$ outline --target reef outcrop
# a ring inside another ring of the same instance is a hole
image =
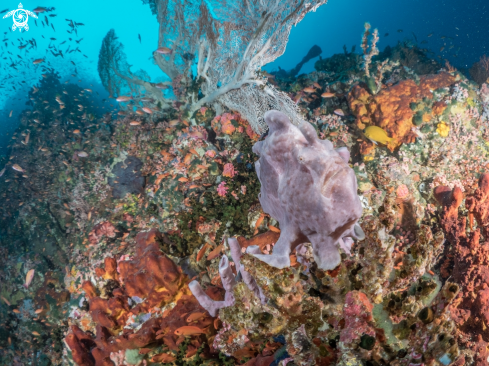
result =
[[[128,156],[125,160],[116,164],[112,171],[113,177],[109,177],[108,183],[112,188],[112,196],[119,199],[124,197],[128,194],[139,194],[143,192],[145,184],[145,178],[142,174],[141,171],[143,164],[140,159],[134,156]]]
[[[133,258],[119,260],[115,268],[115,259],[111,258],[105,260],[105,268],[98,268],[98,274],[105,279],[100,289],[88,280],[82,286],[88,299],[88,307],[92,322],[96,323],[96,333],[95,337],[84,331],[78,325],[72,324],[66,342],[71,350],[73,360],[80,366],[114,366],[120,364],[115,362],[120,357],[127,359],[132,351],[144,347],[147,352],[142,353],[147,359],[172,361],[176,357],[168,351],[179,351],[179,346],[188,338],[185,347],[186,358],[195,355],[199,349],[203,352],[203,343],[215,333],[214,319],[207,314],[187,288],[188,278],[175,263],[162,253],[159,246],[163,236],[156,229],[136,235],[136,252]],[[220,295],[214,291],[211,295],[215,298]]]
[[[471,350],[466,357],[467,361],[472,360],[474,365],[486,365],[489,354],[487,347],[489,340],[489,335],[487,328],[489,321],[489,253],[488,230],[489,218],[487,214],[489,209],[489,174],[485,173],[479,178],[478,187],[473,194],[465,196],[465,208],[468,212],[467,216],[460,214],[460,208],[464,199],[464,195],[460,188],[456,187],[452,190],[445,186],[439,186],[435,188],[434,195],[443,207],[440,217],[441,225],[450,245],[443,267],[445,276],[451,276],[450,280],[457,283],[462,289],[451,306],[451,315],[457,325],[457,331],[461,343]]]
[[[433,92],[438,89],[449,87],[457,81],[456,77],[446,72],[420,76],[418,80],[407,79],[382,89],[376,95],[372,95],[366,86],[355,85],[347,96],[350,109],[356,118],[356,125],[362,131],[368,126],[377,126],[385,130],[390,138],[395,139],[387,146],[392,150],[404,142],[411,142],[413,138],[412,128],[419,126],[424,122],[428,122],[435,115],[440,115],[446,107],[446,104],[436,103]]]

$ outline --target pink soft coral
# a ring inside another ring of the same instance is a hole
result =
[[[236,175],[236,170],[235,172],[234,167],[232,163],[228,163],[224,165],[223,176],[227,177],[232,178]]]
[[[226,196],[228,189],[228,187],[226,187],[226,182],[222,182],[218,185],[217,189],[218,195],[222,197]]]

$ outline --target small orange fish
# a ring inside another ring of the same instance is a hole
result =
[[[12,305],[10,303],[5,297],[1,296],[0,297],[8,306]]]
[[[13,309],[12,311],[15,313],[19,314],[21,312],[17,309]]]
[[[153,112],[150,108],[146,107],[143,107],[142,110],[147,113],[149,114],[153,114]]]
[[[170,354],[166,353],[162,353],[156,355],[151,358],[151,362],[172,363],[176,360],[176,357]]]
[[[335,96],[335,94],[334,93],[326,92],[320,95],[322,96],[320,97],[325,98],[331,98]]]
[[[255,236],[258,232],[258,229],[260,225],[261,225],[263,221],[266,216],[266,214],[265,213],[261,213],[255,225],[255,229],[254,234]]]
[[[13,169],[20,172],[24,172],[24,170],[17,164],[13,164],[12,167]]]
[[[182,326],[174,331],[174,335],[175,334],[179,336],[190,336],[194,335],[203,334],[204,332],[205,331],[200,328],[195,326]]]
[[[162,54],[171,54],[172,52],[172,50],[166,47],[159,47],[156,51],[157,53]]]
[[[35,271],[34,269],[30,269],[27,273],[26,276],[26,280],[24,285],[23,286],[27,289],[31,283],[34,277]]]
[[[188,178],[184,177],[182,177],[178,179],[178,181],[183,182],[188,182]]]
[[[121,96],[115,99],[117,100],[115,101],[120,102],[127,102],[133,99],[132,97],[126,96]]]
[[[30,332],[35,336],[40,336],[40,334],[36,331],[32,331],[34,332]]]
[[[44,310],[42,308],[40,309],[35,310],[35,313],[38,314],[42,312]]]
[[[306,93],[314,93],[315,91],[315,89],[311,87],[307,87],[302,90]]]
[[[132,126],[139,126],[141,123],[137,121],[131,121],[130,124]]]
[[[152,351],[152,348],[142,348],[139,350],[139,354],[146,354]]]
[[[207,260],[211,260],[217,257],[220,253],[223,247],[222,243],[221,245],[217,246],[214,250],[211,251],[207,257]]]
[[[209,246],[210,245],[206,243],[199,251],[196,258],[196,261],[199,262],[202,258],[205,253],[205,252]]]
[[[136,114],[140,115],[144,115],[144,112],[142,110],[138,110],[137,109]]]
[[[82,132],[78,129],[76,129],[72,132],[75,134],[79,134]]]
[[[179,122],[179,120],[177,119],[173,119],[175,120],[172,120],[168,122],[170,127],[172,127],[176,126]]]
[[[189,153],[185,156],[184,161],[184,163],[187,164],[189,164],[192,158],[192,154],[190,153]]]
[[[198,312],[196,313],[192,313],[187,319],[187,321],[188,323],[199,320],[200,319],[206,315],[207,314],[202,312]]]
[[[274,226],[270,225],[268,225],[268,227],[270,231],[280,233],[281,231],[280,229]]]
[[[335,111],[334,109],[334,113],[340,116],[345,116],[344,112],[340,109],[336,109]]]

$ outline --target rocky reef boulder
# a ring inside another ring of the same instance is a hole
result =
[[[145,177],[142,176],[141,169],[143,164],[141,160],[134,156],[129,156],[122,162],[120,162],[115,165],[112,171],[113,177],[108,178],[108,183],[112,188],[112,196],[119,199],[123,198],[128,194],[138,194],[143,192],[145,184]]]

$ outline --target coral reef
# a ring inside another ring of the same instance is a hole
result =
[[[71,350],[72,359],[80,366],[99,365],[116,365],[117,354],[122,354],[127,361],[132,350],[140,348],[147,349],[144,353],[139,352],[140,360],[165,360],[176,359],[176,353],[187,335],[193,338],[187,346],[186,358],[194,356],[201,347],[213,333],[213,319],[204,313],[194,297],[190,295],[187,285],[188,279],[174,263],[162,253],[159,246],[162,236],[156,229],[136,235],[135,255],[130,259],[125,258],[118,261],[108,256],[105,261],[105,267],[98,270],[98,275],[103,278],[98,287],[88,280],[82,284],[87,299],[90,316],[88,323],[76,320],[87,319],[86,311],[81,309],[75,310],[77,314],[72,322],[70,333],[66,337],[66,341]],[[95,329],[95,337],[91,336],[89,331]]]
[[[261,88],[257,94],[279,92],[301,116],[302,123],[295,125],[278,112],[241,114],[218,103],[205,103],[205,77],[217,71],[200,64],[200,78],[191,78],[184,68],[192,63],[192,54],[169,39],[167,45],[175,54],[155,54],[155,60],[170,73],[171,81],[152,83],[143,71],[131,74],[144,82],[138,86],[112,73],[112,96],[133,92],[110,113],[102,114],[96,108],[98,99],[74,84],[60,84],[58,75],[48,72],[29,94],[31,109],[23,112],[0,173],[0,256],[4,259],[0,271],[0,365],[253,365],[394,366],[487,365],[487,215],[489,144],[489,87],[484,83],[477,85],[448,64],[443,66],[408,40],[371,56],[368,79],[361,55],[349,52],[319,60],[313,73],[283,78],[257,69],[253,77],[275,89]],[[367,127],[376,126],[387,135],[387,145],[370,143]],[[104,41],[102,61],[119,45],[112,31]],[[193,54],[204,52],[204,61],[211,44],[196,45],[193,30],[187,29]],[[268,135],[258,135],[251,125],[264,117],[271,126]],[[283,268],[275,268],[264,261],[281,258]],[[170,17],[164,27],[175,25],[178,19]],[[153,2],[156,15],[164,2]],[[127,72],[123,56],[118,66]],[[28,287],[25,276],[34,274]],[[327,241],[315,240],[319,232]],[[282,15],[273,13],[270,23]],[[195,111],[190,106],[202,102]]]
[[[395,141],[387,146],[392,150],[404,142],[411,142],[412,129],[431,119],[434,113],[438,114],[442,113],[433,104],[433,91],[439,89],[448,87],[456,82],[456,78],[448,73],[443,72],[435,75],[421,76],[418,84],[413,80],[405,80],[382,90],[376,95],[371,95],[368,90],[359,85],[354,86],[348,96],[349,105],[356,118],[356,126],[362,130],[368,125],[375,125],[385,130]]]

